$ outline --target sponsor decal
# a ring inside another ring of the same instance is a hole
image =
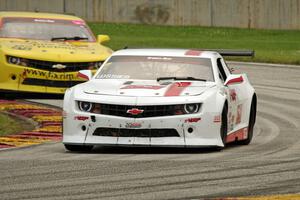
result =
[[[214,121],[212,122],[216,123],[220,123],[221,121],[221,117],[222,116],[218,115],[214,117]]]
[[[235,89],[232,89],[229,91],[230,95],[230,100],[231,102],[235,102],[236,100],[237,95]]]
[[[21,75],[20,73],[20,77],[24,79],[27,77],[27,76],[25,69]]]
[[[242,111],[242,104],[240,104],[239,106],[238,104],[237,111],[236,124],[237,124],[241,123]]]
[[[56,21],[49,19],[34,19],[35,22],[39,22],[48,23],[53,23]]]
[[[191,85],[191,82],[176,82],[172,84],[171,84],[165,93],[164,96],[179,96],[185,89]]]
[[[172,58],[166,57],[147,57],[147,59],[152,60],[165,60],[163,61],[168,60],[166,61],[172,60]]]
[[[186,118],[185,123],[193,123],[197,122],[201,120],[201,118],[190,118],[188,119],[187,120]]]
[[[144,110],[141,110],[136,108],[132,108],[132,109],[127,110],[127,113],[134,115],[136,115],[140,114],[144,112]]]
[[[31,51],[32,49],[32,47],[27,45],[15,45],[11,47],[12,49],[16,50]]]
[[[126,123],[125,128],[139,128],[143,125],[140,123],[135,122],[136,123]]]
[[[60,43],[54,42],[56,43],[51,42],[47,42],[43,41],[45,42],[35,41],[29,41],[31,42],[26,42],[26,45],[31,48],[33,47],[40,48],[46,49],[44,48],[53,49],[60,49],[71,50],[75,50],[79,48],[76,46],[65,43]],[[91,48],[83,48],[82,46],[82,49],[85,49],[93,51],[95,49]]]
[[[31,69],[24,69],[22,76],[25,77],[37,78],[41,78],[55,80],[74,80],[75,78],[74,74],[68,73],[60,73],[48,71],[44,71]]]
[[[129,85],[125,86],[119,89],[148,89],[157,90],[165,87],[166,86],[162,86],[148,85]]]
[[[246,139],[248,134],[247,131],[248,133],[248,128],[246,127],[241,129],[240,129],[228,135],[227,136],[226,143],[228,143],[232,142]],[[245,133],[246,131],[246,135]]]
[[[97,78],[102,79],[130,79],[130,76],[128,75],[122,75],[108,74],[100,74],[102,75],[98,75]]]
[[[87,120],[90,118],[87,116],[76,116],[75,115],[74,120],[83,121]]]

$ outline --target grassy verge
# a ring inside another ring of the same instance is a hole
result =
[[[197,27],[189,26],[185,27],[165,26],[147,25],[123,24],[112,24],[88,23],[95,34],[109,34],[112,40],[106,44],[115,50],[122,48],[125,46],[134,47],[147,47],[180,48],[205,48],[240,49],[252,49],[256,51],[256,55],[254,59],[240,59],[238,60],[248,61],[277,63],[300,64],[300,31],[264,30],[241,29],[233,28],[219,28]]]
[[[2,136],[16,133],[21,132],[22,128],[22,127],[21,123],[20,123],[14,119],[5,114],[1,113],[0,114],[0,136]]]

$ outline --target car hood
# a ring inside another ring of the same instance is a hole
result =
[[[100,95],[126,96],[141,97],[156,97],[165,96],[163,97],[170,96],[189,96],[200,95],[208,89],[215,86],[215,83],[211,82],[191,81],[175,81],[177,82],[172,81],[166,82],[167,81],[162,82],[152,81],[134,81],[130,80],[130,81],[119,80],[113,79],[115,80],[98,80],[94,79],[81,85],[82,91],[87,94]]]
[[[109,48],[103,46],[98,43],[94,42],[83,42],[79,41],[67,42],[49,41],[45,40],[34,40],[7,38],[0,38],[0,49],[5,55],[9,55],[19,57],[31,59],[44,60],[50,61],[65,62],[85,62],[105,60],[112,52]]]

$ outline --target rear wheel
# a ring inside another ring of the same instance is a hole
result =
[[[70,151],[83,152],[88,152],[92,150],[93,148],[93,146],[91,145],[74,145],[66,144],[64,145],[66,150]]]
[[[227,104],[225,104],[222,112],[221,121],[220,135],[223,143],[224,147],[226,146],[227,134],[228,129],[227,128],[228,120],[227,122],[227,117],[228,109]]]
[[[254,97],[251,104],[249,119],[248,132],[248,134],[247,139],[240,141],[240,144],[245,145],[251,144],[250,143],[253,137],[253,132],[256,119],[256,97]]]

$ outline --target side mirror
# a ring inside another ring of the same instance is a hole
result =
[[[77,75],[77,77],[87,80],[90,80],[92,77],[92,71],[90,70],[80,70]]]
[[[98,35],[97,38],[97,42],[101,43],[99,44],[106,42],[110,40],[110,37],[107,35]]]
[[[243,82],[244,80],[242,75],[229,75],[226,80],[224,84],[226,86],[234,84],[239,84]]]

